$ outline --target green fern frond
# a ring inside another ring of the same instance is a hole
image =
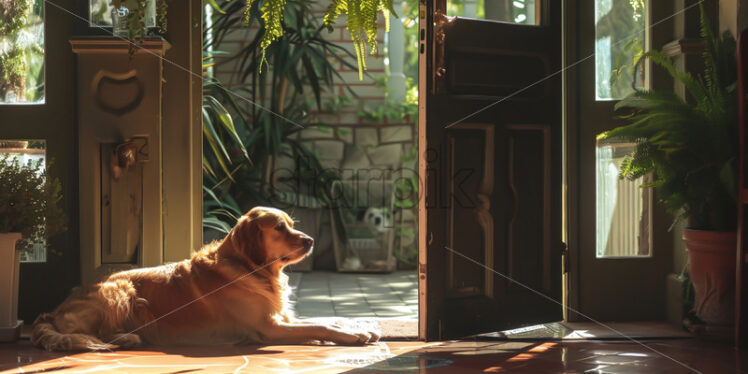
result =
[[[379,6],[379,0],[361,0],[361,15],[363,19],[364,32],[365,32],[369,46],[369,53],[374,56],[378,52],[377,33],[377,13]]]
[[[393,5],[393,0],[381,0],[381,4],[380,5],[384,12],[385,11],[386,11],[394,17],[399,19],[399,15],[395,12]]]
[[[654,63],[666,69],[666,70],[673,78],[682,82],[691,96],[698,102],[702,102],[707,96],[707,95],[704,85],[691,74],[688,72],[679,71],[675,66],[670,58],[666,55],[664,51],[654,50],[646,52],[642,56],[643,59],[649,58]]]
[[[243,21],[245,27],[249,25],[251,18],[251,11],[253,6],[256,1],[257,0],[247,0],[246,2],[246,6],[244,10],[244,17]]]
[[[265,25],[264,35],[260,43],[262,54],[259,66],[260,71],[262,71],[262,66],[268,64],[266,58],[266,50],[272,43],[283,35],[283,23],[286,1],[287,0],[266,0],[261,7],[262,15]]]
[[[323,20],[323,26],[329,31],[333,31],[333,26],[342,13],[347,16],[346,25],[356,52],[360,80],[363,80],[363,73],[366,69],[366,63],[367,43],[369,50],[369,54],[374,55],[378,54],[377,31],[378,26],[377,17],[380,12],[385,16],[385,30],[389,31],[390,15],[398,17],[393,8],[393,0],[332,0],[326,11]],[[246,6],[244,10],[244,20],[245,26],[249,24],[252,14],[252,9],[256,1],[263,1],[260,7],[261,17],[264,21],[265,33],[260,44],[262,50],[261,69],[263,64],[267,65],[265,51],[272,43],[283,35],[283,16],[287,0],[246,0]]]
[[[347,0],[333,0],[328,7],[325,15],[323,19],[323,24],[329,32],[333,32],[333,25],[339,17],[341,13],[347,12],[348,6]]]
[[[166,0],[157,0],[157,15],[159,32],[162,34],[166,33],[168,29],[168,21],[167,17],[168,7]]]

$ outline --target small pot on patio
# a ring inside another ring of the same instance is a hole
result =
[[[736,259],[737,237],[736,232],[722,232],[702,230],[683,229],[683,239],[687,247],[690,265],[690,275],[694,289],[694,311],[699,318],[712,328],[731,328],[734,323],[735,309]]]
[[[21,326],[23,325],[23,321],[18,320],[18,297],[20,265],[20,253],[16,248],[16,244],[21,238],[21,233],[0,233],[0,342],[14,342],[19,338]]]

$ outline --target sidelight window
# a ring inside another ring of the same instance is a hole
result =
[[[634,87],[641,88],[645,86],[645,65],[639,62],[640,58],[646,49],[647,41],[647,30],[646,25],[647,17],[646,0],[595,0],[595,58],[596,100],[619,100],[634,91]]]
[[[619,178],[619,173],[625,157],[635,149],[636,143],[620,143],[606,142],[597,144],[596,151],[596,258],[625,257],[651,257],[651,188],[642,186],[648,180],[647,176],[631,181]]]
[[[38,163],[41,167],[40,170],[44,170],[46,166],[46,140],[14,140],[0,139],[0,156],[8,155],[8,162],[17,162],[21,165],[25,165],[36,166]],[[31,243],[29,247],[21,251],[21,262],[34,262],[32,263],[46,262],[47,258],[47,246],[45,241],[41,241],[36,243]]]
[[[44,0],[13,0],[9,1],[0,1],[0,104],[28,104],[43,103],[45,98],[44,43]]]
[[[506,22],[519,24],[536,25],[540,24],[540,0],[448,0],[447,5],[447,15]]]

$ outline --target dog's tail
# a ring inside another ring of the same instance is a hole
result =
[[[55,320],[53,315],[49,313],[44,313],[39,316],[33,324],[33,328],[31,336],[31,341],[34,346],[43,348],[49,351],[93,350],[104,350],[118,348],[118,346],[106,343],[93,336],[79,333],[65,334],[60,332],[55,325]]]

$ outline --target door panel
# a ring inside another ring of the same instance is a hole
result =
[[[427,339],[446,339],[561,319],[562,308],[539,294],[561,301],[561,83],[559,74],[561,45],[560,22],[560,2],[538,2],[545,24],[534,26],[443,16],[445,4],[442,0],[423,4],[427,19],[421,19],[425,35],[421,57],[421,104],[420,129],[421,173],[426,176],[423,186],[425,196],[421,203],[421,305],[427,308],[421,319],[421,336]]]
[[[538,27],[462,18],[455,18],[451,21],[445,22],[443,29],[445,37],[444,43],[446,64],[442,64],[445,69],[447,85],[447,91],[451,95],[478,95],[497,98],[514,94],[514,98],[526,98],[537,99],[549,95],[552,87],[552,81],[542,79],[552,74],[548,53],[542,49],[528,48],[517,49],[518,40],[529,45],[541,46],[549,36],[545,27]]]

